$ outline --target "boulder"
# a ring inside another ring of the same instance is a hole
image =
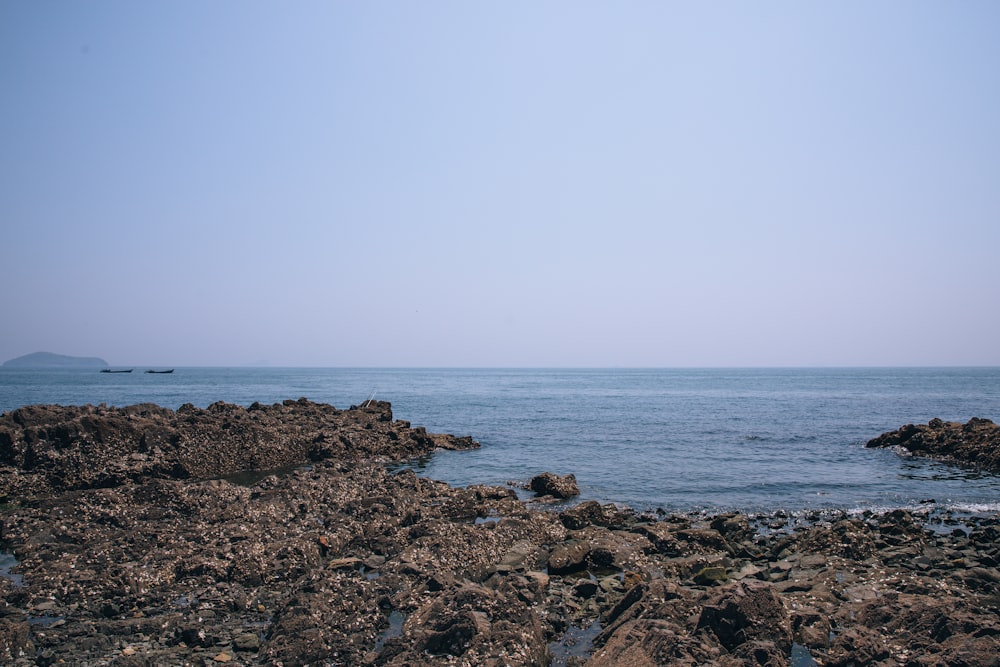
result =
[[[550,496],[561,499],[565,499],[577,496],[580,492],[576,480],[575,475],[571,474],[560,476],[550,472],[545,472],[532,478],[530,482],[530,489],[540,496]]]
[[[578,530],[590,525],[601,526],[611,528],[625,528],[632,516],[618,509],[615,505],[609,504],[603,506],[596,501],[591,500],[582,502],[560,513],[560,520],[569,530]]]
[[[792,635],[790,619],[778,595],[769,583],[751,580],[742,580],[722,591],[710,604],[703,607],[698,623],[698,629],[706,628],[712,631],[726,649],[732,651],[746,642],[771,642],[787,655],[791,649]]]

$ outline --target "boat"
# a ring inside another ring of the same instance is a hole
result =
[[[174,369],[164,370],[155,370],[149,369],[151,370],[146,370],[145,373],[150,374],[169,374],[174,372]]]
[[[125,369],[119,370],[107,369],[103,369],[99,372],[106,373],[130,373],[134,370],[132,369]]]

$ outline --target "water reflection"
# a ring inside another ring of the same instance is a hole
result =
[[[12,573],[12,571],[18,564],[18,562],[12,553],[0,552],[0,576],[9,579],[16,587],[20,587],[24,585],[23,575]]]

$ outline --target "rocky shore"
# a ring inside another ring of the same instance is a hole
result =
[[[270,406],[185,406],[175,412],[150,405],[125,408],[33,406],[0,415],[0,496],[4,496],[1,543],[10,571],[0,579],[0,663],[15,665],[694,665],[996,665],[1000,659],[1000,525],[996,517],[956,518],[927,512],[789,517],[643,515],[597,502],[524,502],[508,487],[456,488],[383,466],[443,447],[474,448],[473,439],[434,435],[393,418],[387,402],[342,410],[301,400]],[[573,479],[541,474],[535,492],[572,495]],[[229,474],[281,466],[283,472],[235,482]]]

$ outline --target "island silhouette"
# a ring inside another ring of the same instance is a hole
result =
[[[109,366],[108,362],[98,357],[80,357],[64,355],[48,352],[34,352],[3,362],[2,367],[25,368],[103,368]]]

